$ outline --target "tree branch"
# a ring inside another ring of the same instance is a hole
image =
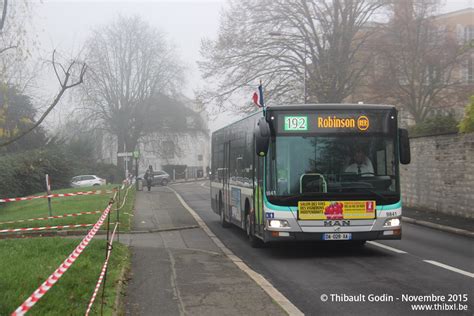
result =
[[[54,51],[53,54],[53,67],[56,73],[57,77],[60,82],[60,89],[53,101],[39,119],[31,127],[8,140],[2,143],[0,143],[0,147],[4,147],[9,145],[17,141],[25,136],[31,132],[43,122],[44,120],[59,102],[66,91],[71,88],[82,83],[83,83],[83,78],[87,69],[87,65],[83,62],[80,72],[78,80],[69,85],[68,84],[71,75],[72,69],[71,65],[75,64],[75,61],[71,62],[65,75],[63,80],[60,80],[59,76],[56,70],[56,63],[54,59]]]

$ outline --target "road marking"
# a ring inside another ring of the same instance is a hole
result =
[[[260,274],[253,270],[238,257],[229,250],[208,227],[207,225],[200,217],[184,200],[179,193],[169,186],[168,188],[173,191],[181,203],[190,213],[206,233],[213,241],[231,261],[243,271],[252,279],[286,312],[290,315],[305,315],[294,305],[280,292],[268,281]]]
[[[388,250],[392,251],[396,253],[403,254],[408,253],[406,252],[392,247],[382,244],[381,244],[377,242],[371,241],[367,241],[367,243],[368,243],[375,246]]]
[[[206,185],[208,182],[203,182],[203,184],[202,182],[200,186],[204,188],[210,189],[210,186]]]
[[[456,268],[439,262],[431,260],[423,260],[423,261],[446,269],[451,271],[456,272],[469,277],[474,278],[474,273],[472,273]]]

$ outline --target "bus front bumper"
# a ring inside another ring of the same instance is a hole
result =
[[[325,234],[334,234],[334,232],[327,233],[319,232],[292,232],[270,231],[266,230],[265,233],[264,241],[267,242],[294,241],[321,241],[330,242],[334,240],[326,240]],[[396,231],[389,231],[385,230],[381,231],[355,232],[349,232],[352,238],[344,241],[356,240],[401,240],[401,229]],[[338,239],[333,241],[339,241]]]

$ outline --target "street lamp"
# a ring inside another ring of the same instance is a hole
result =
[[[307,88],[306,84],[307,66],[307,51],[306,40],[305,38],[303,42],[304,46],[304,53],[303,64],[304,68],[303,83],[303,90],[304,102],[306,105],[307,101]],[[271,31],[273,32],[269,32],[268,35],[273,36],[279,37],[283,37],[288,34],[284,34],[280,32]]]

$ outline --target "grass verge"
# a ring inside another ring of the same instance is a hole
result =
[[[0,315],[7,315],[14,311],[69,255],[79,243],[80,239],[55,238],[43,238],[7,240],[0,240],[0,256],[1,260],[0,279]],[[92,240],[79,258],[55,285],[30,311],[35,315],[80,315],[84,314],[98,278],[103,263],[105,259],[105,252],[106,242],[102,240]],[[115,241],[111,257],[109,261],[105,294],[104,315],[113,315],[117,291],[116,288],[119,284],[122,271],[130,265],[130,256],[127,247]],[[92,314],[100,315],[102,288],[101,288],[94,304]]]
[[[104,210],[113,194],[105,194],[52,198],[52,216],[59,215],[82,212]],[[43,217],[49,216],[48,205],[47,199],[35,199],[35,200],[12,202],[0,204],[0,222],[10,221]],[[0,224],[0,230],[4,229],[26,227],[35,227],[65,225],[76,224],[94,224],[101,214],[91,214],[72,217],[18,223]],[[130,215],[134,206],[135,188],[130,188],[125,205],[120,211],[120,231],[130,231]],[[52,191],[53,194],[60,193],[67,193],[94,190],[111,190],[116,186],[110,185],[98,187],[75,188]],[[111,216],[111,222],[115,222],[117,217],[116,211],[116,204],[113,205]],[[121,191],[120,200],[115,202],[122,204],[125,192]],[[44,192],[36,195],[44,195]]]

